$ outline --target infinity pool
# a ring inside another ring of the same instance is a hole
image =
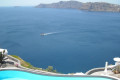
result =
[[[0,80],[113,80],[109,78],[95,77],[67,77],[53,76],[40,75],[27,72],[21,71],[7,70],[3,71],[0,71]]]

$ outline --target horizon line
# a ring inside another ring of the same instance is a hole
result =
[[[34,7],[40,4],[49,4],[61,2],[61,1],[66,2],[71,1],[75,1],[83,3],[97,3],[95,2],[102,3],[107,3],[111,4],[120,5],[120,3],[115,3],[103,1],[90,1],[84,2],[76,0],[70,0],[66,1],[62,0],[60,1],[47,3],[42,2],[44,3],[40,3],[36,5],[10,5],[6,6],[8,5],[0,6],[1,7]]]

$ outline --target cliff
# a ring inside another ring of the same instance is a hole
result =
[[[40,4],[37,6],[35,7],[40,8],[63,8],[72,9],[76,9],[88,11],[98,11],[113,12],[120,12],[120,5],[107,3],[103,2],[97,2],[91,3],[93,2],[84,3],[76,1],[61,1],[57,3],[45,4]]]

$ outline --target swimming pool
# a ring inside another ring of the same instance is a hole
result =
[[[114,80],[110,78],[100,77],[81,77],[67,76],[55,76],[43,75],[35,74],[23,71],[11,70],[2,70],[4,71],[0,71],[0,80]]]

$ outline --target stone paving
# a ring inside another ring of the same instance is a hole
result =
[[[90,75],[108,75],[112,74],[110,75],[115,74],[110,70],[106,72],[102,71],[95,72]]]
[[[120,78],[120,74],[115,74],[110,70],[106,71],[108,72],[101,71],[95,72],[90,75],[98,75],[105,76],[103,75],[108,76],[106,75],[111,76],[115,77]]]

